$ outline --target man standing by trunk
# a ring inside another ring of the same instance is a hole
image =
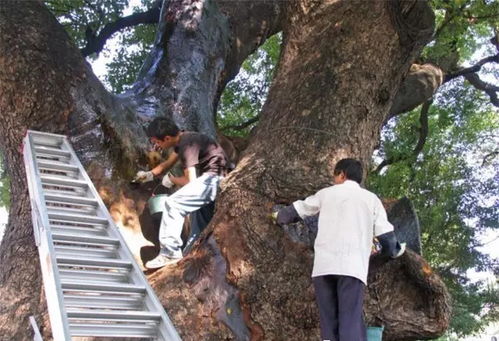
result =
[[[363,301],[373,237],[377,237],[383,248],[383,252],[394,258],[399,256],[405,251],[405,244],[399,244],[394,234],[392,225],[388,222],[386,212],[379,198],[374,194],[360,187],[363,172],[361,162],[353,159],[343,159],[336,164],[334,172],[334,186],[328,187],[305,199],[297,201],[279,211],[277,217],[277,223],[283,225],[319,213],[318,232],[314,246],[315,253],[312,277],[319,311],[322,340],[349,341],[366,341],[366,330],[363,319]]]
[[[156,118],[148,126],[147,133],[152,143],[162,149],[174,147],[174,151],[170,155],[167,160],[148,172],[137,172],[137,181],[151,181],[154,177],[163,173],[170,168],[180,159],[185,174],[179,178],[168,174],[162,183],[169,182],[182,187],[166,199],[159,230],[160,252],[158,256],[145,264],[146,268],[152,269],[178,262],[182,257],[182,244],[181,235],[184,219],[187,214],[194,212],[214,201],[218,192],[219,183],[227,171],[227,158],[222,148],[215,140],[204,134],[179,130],[175,123],[166,118]]]

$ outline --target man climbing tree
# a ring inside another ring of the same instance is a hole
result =
[[[165,200],[159,231],[160,251],[159,255],[145,264],[148,269],[160,268],[168,264],[175,263],[182,258],[182,245],[181,234],[185,216],[190,213],[195,212],[213,202],[219,189],[220,182],[227,173],[227,158],[224,151],[218,143],[206,135],[194,132],[181,131],[169,118],[156,118],[149,125],[147,129],[148,136],[155,145],[162,149],[175,148],[168,159],[149,172],[138,171],[136,178],[139,181],[151,180],[156,173],[161,174],[179,158],[185,173],[182,177],[177,177],[167,174],[163,182],[183,187]]]

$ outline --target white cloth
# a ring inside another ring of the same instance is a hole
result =
[[[292,203],[301,218],[319,213],[318,232],[314,245],[315,253],[312,277],[328,275],[342,275],[356,277],[367,285],[367,275],[373,237],[392,231],[394,227],[388,222],[386,212],[380,200],[374,193],[362,188],[354,181],[348,180],[341,184],[328,187],[305,199]]]
[[[163,177],[162,181],[162,185],[167,188],[170,188],[174,186],[174,183],[171,181],[170,176],[173,175],[169,172]]]

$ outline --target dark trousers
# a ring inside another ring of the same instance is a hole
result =
[[[363,318],[363,303],[365,286],[363,282],[356,278],[348,276],[334,275],[327,275],[325,276],[313,277],[316,298],[320,314],[320,320],[321,336],[322,340],[339,341],[367,341],[366,330]]]

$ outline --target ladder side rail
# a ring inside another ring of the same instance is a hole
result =
[[[34,332],[33,341],[43,341],[43,339],[40,332],[34,316],[30,316],[29,319],[29,320]]]
[[[43,192],[41,184],[37,179],[37,168],[34,156],[34,151],[33,142],[30,135],[31,131],[28,132],[24,140],[23,155],[25,164],[28,188],[31,198],[31,206],[34,232],[39,240],[37,241],[43,280],[47,304],[53,337],[55,341],[65,341],[71,339],[63,300],[62,289],[60,283],[60,277],[54,250],[46,208],[44,202],[39,198],[42,198]]]
[[[181,341],[181,339],[173,324],[163,306],[160,302],[155,292],[150,285],[142,270],[138,265],[126,242],[97,191],[72,147],[67,137],[64,137],[63,145],[64,143],[66,149],[71,153],[72,160],[74,160],[76,166],[80,169],[80,173],[88,185],[88,189],[98,203],[99,212],[110,222],[108,228],[111,236],[119,240],[121,246],[120,251],[125,259],[131,260],[133,270],[131,275],[135,284],[143,284],[146,290],[148,299],[146,301],[148,306],[158,312],[161,316],[162,323],[166,328],[168,335],[161,335],[165,341]],[[161,327],[159,330],[162,331]]]

